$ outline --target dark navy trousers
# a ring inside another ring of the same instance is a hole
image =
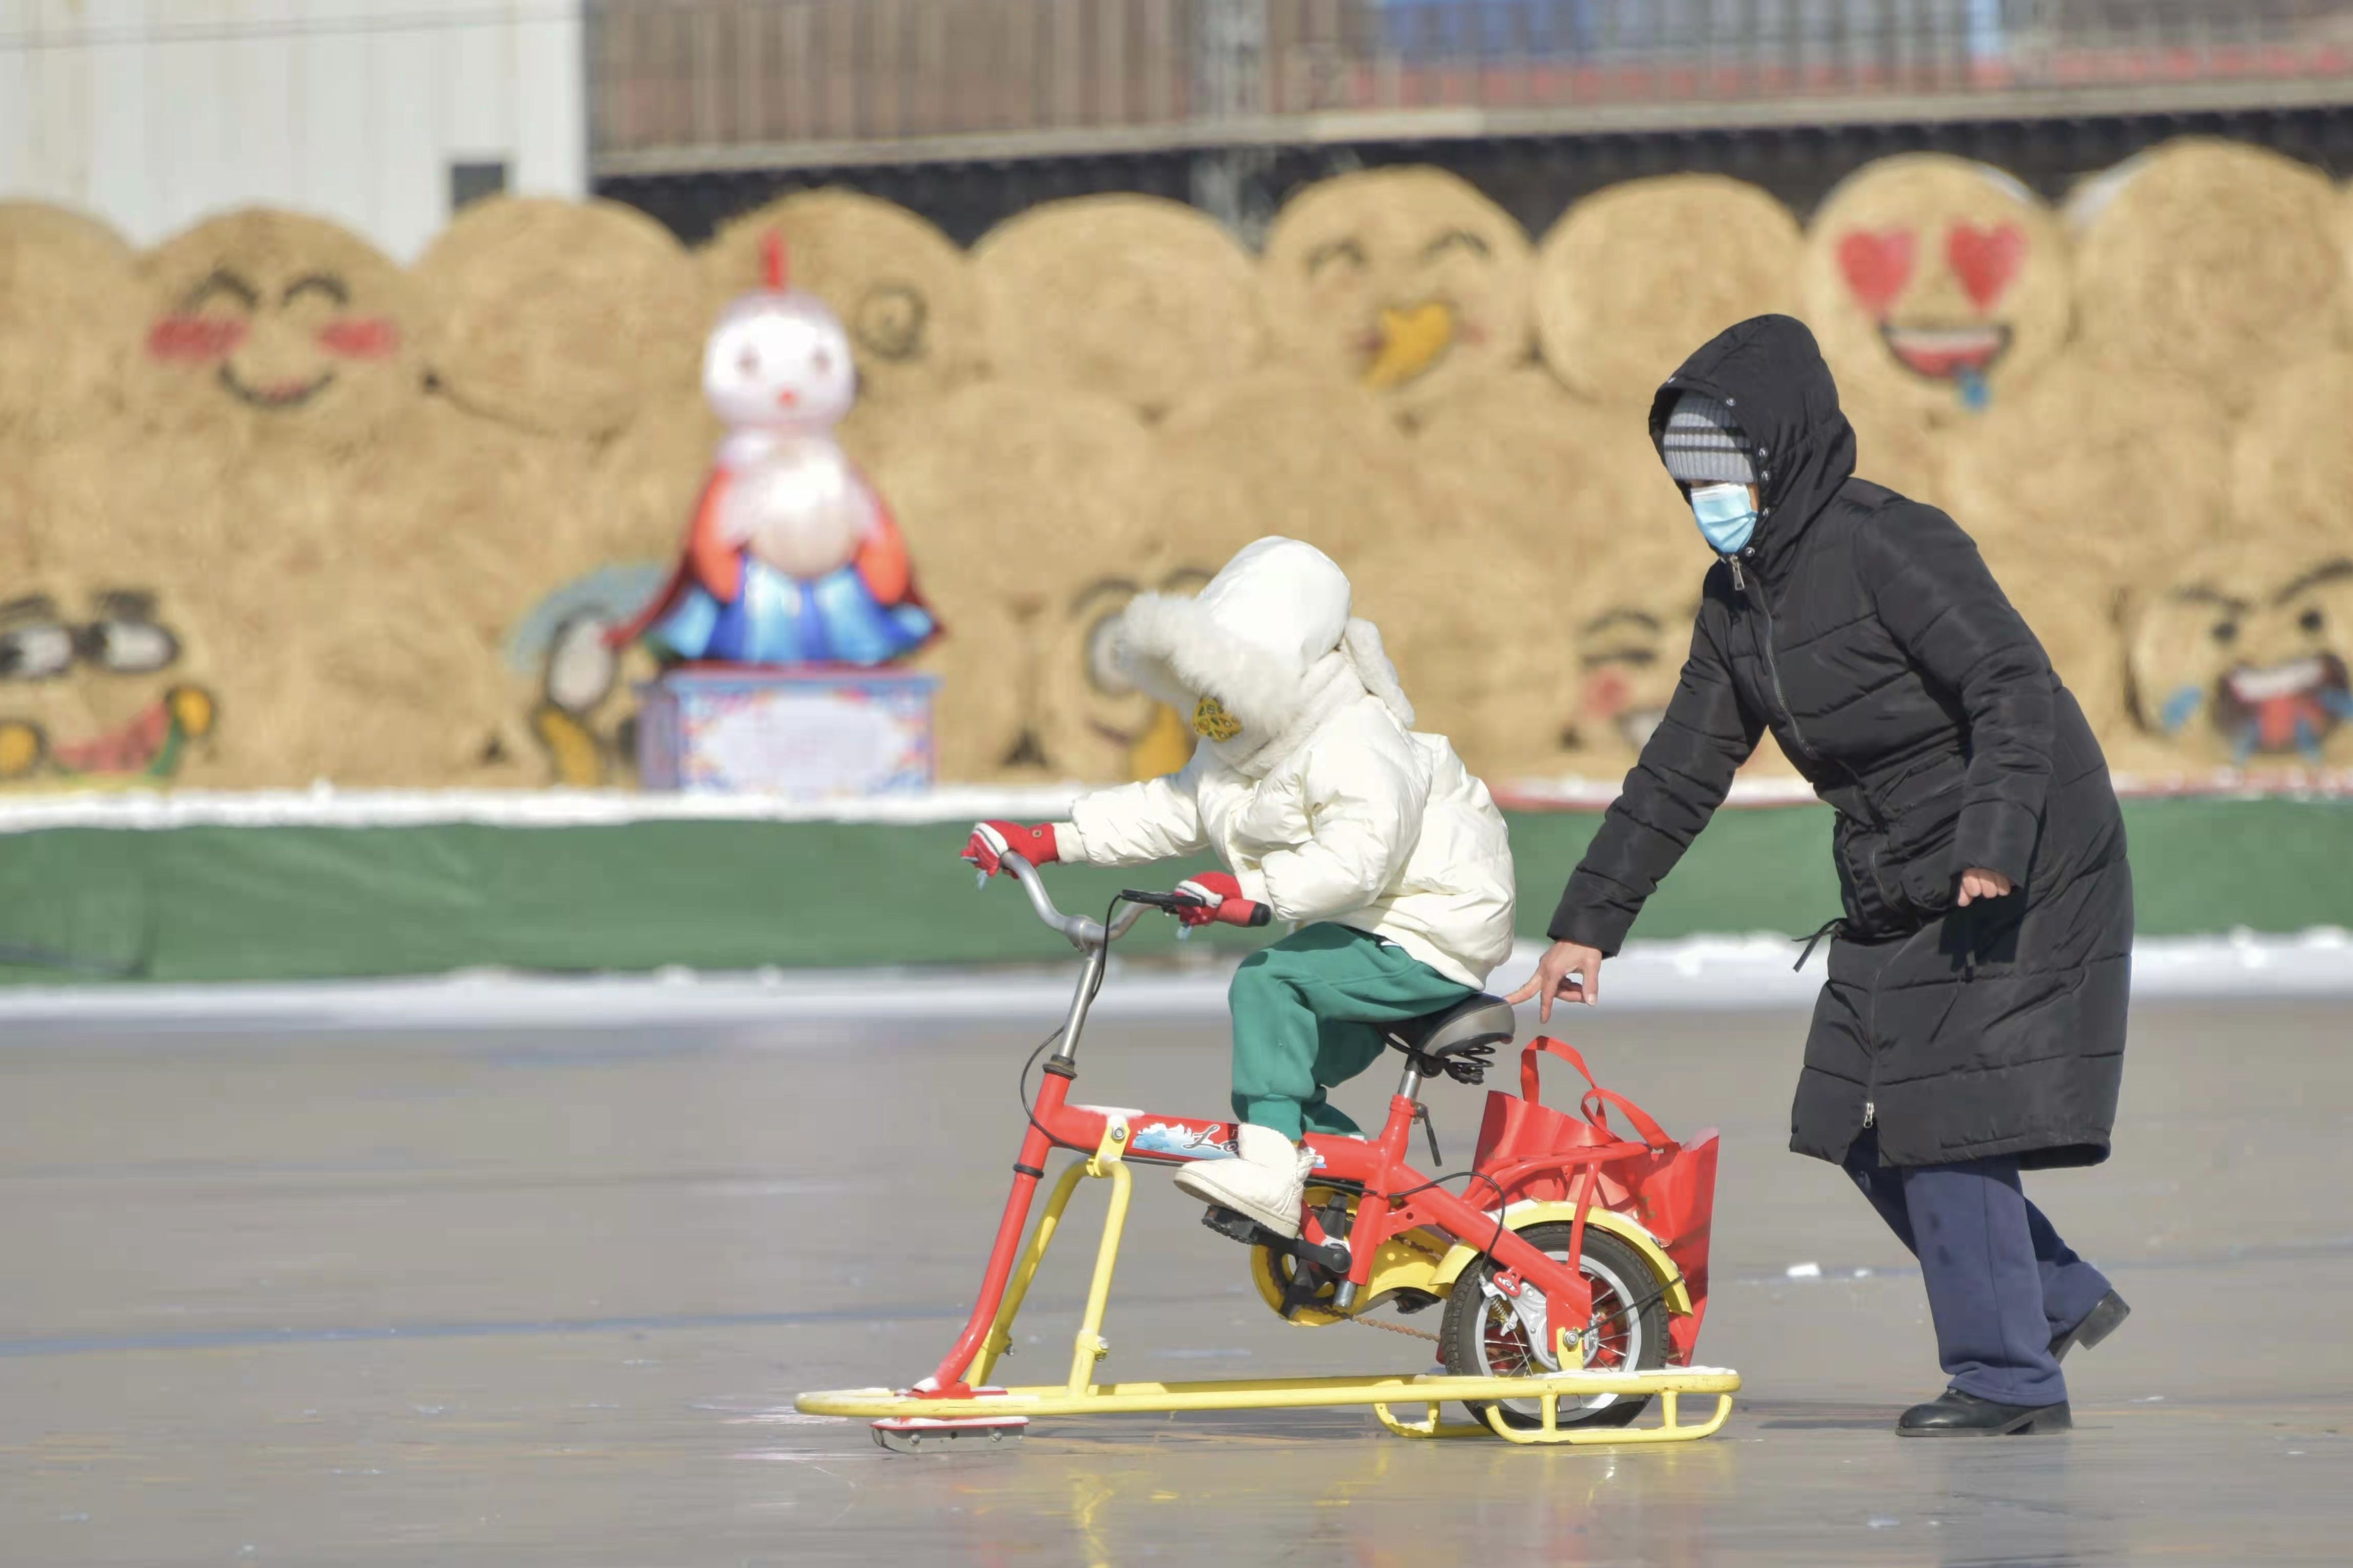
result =
[[[2042,1214],[2023,1196],[2016,1158],[1999,1158],[1934,1166],[1897,1167],[1881,1165],[1875,1134],[1867,1130],[1849,1151],[1843,1167],[1922,1268],[1941,1362],[1952,1387],[1981,1398],[2015,1405],[2046,1405],[2067,1399],[2062,1369],[2050,1353],[2050,1342],[2082,1321],[2110,1288],[2106,1278],[2066,1246]]]

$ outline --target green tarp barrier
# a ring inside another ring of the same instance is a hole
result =
[[[706,969],[1049,960],[1067,952],[1009,888],[980,893],[955,858],[967,826],[657,820],[590,826],[185,826],[143,830],[63,827],[0,835],[0,980],[48,983],[83,976],[181,982],[376,976],[488,966],[543,971],[641,970],[673,964]],[[2353,801],[2168,797],[2126,803],[2142,935],[2174,935],[2353,925]],[[1806,932],[1837,911],[1826,807],[1789,806],[1722,811],[1635,926],[1636,939],[1732,932]],[[1540,936],[1560,886],[1600,819],[1598,811],[1513,814],[1524,936]],[[1057,867],[1050,882],[1064,909],[1097,912],[1121,886],[1166,887],[1187,867],[1124,871]],[[1134,937],[1134,952],[1161,951],[1174,940],[1171,922],[1151,920]],[[1199,940],[1240,945],[1250,938],[1220,927]]]

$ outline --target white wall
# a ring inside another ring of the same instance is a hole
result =
[[[402,260],[412,259],[448,217],[450,163],[503,160],[511,191],[577,197],[587,188],[580,0],[0,0],[0,197],[34,197],[83,206],[146,246],[219,209],[261,203],[314,212],[351,225]]]

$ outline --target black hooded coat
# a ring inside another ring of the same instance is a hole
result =
[[[2124,828],[2101,752],[2079,707],[1960,528],[1944,513],[1853,476],[1855,440],[1810,331],[1792,318],[1767,315],[1732,327],[1695,353],[1656,395],[1649,425],[1655,444],[1681,395],[1693,390],[1724,402],[1738,419],[1761,479],[1760,518],[1746,546],[1708,570],[1690,655],[1672,701],[1567,886],[1550,927],[1551,936],[1616,952],[1641,906],[1707,821],[1765,728],[1836,815],[1833,847],[1843,903],[1792,1110],[1792,1149],[1837,1162],[1864,1127],[1875,1127],[1883,1161],[1910,1166],[2012,1154],[2026,1167],[2096,1163],[2107,1155],[2122,1068],[2133,918]],[[2009,895],[1957,906],[1958,876],[1969,867],[1998,870],[2014,884]]]

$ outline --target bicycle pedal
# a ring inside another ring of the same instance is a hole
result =
[[[1205,1209],[1203,1224],[1214,1232],[1246,1246],[1256,1246],[1279,1240],[1256,1221],[1236,1211],[1219,1205],[1211,1205]]]

